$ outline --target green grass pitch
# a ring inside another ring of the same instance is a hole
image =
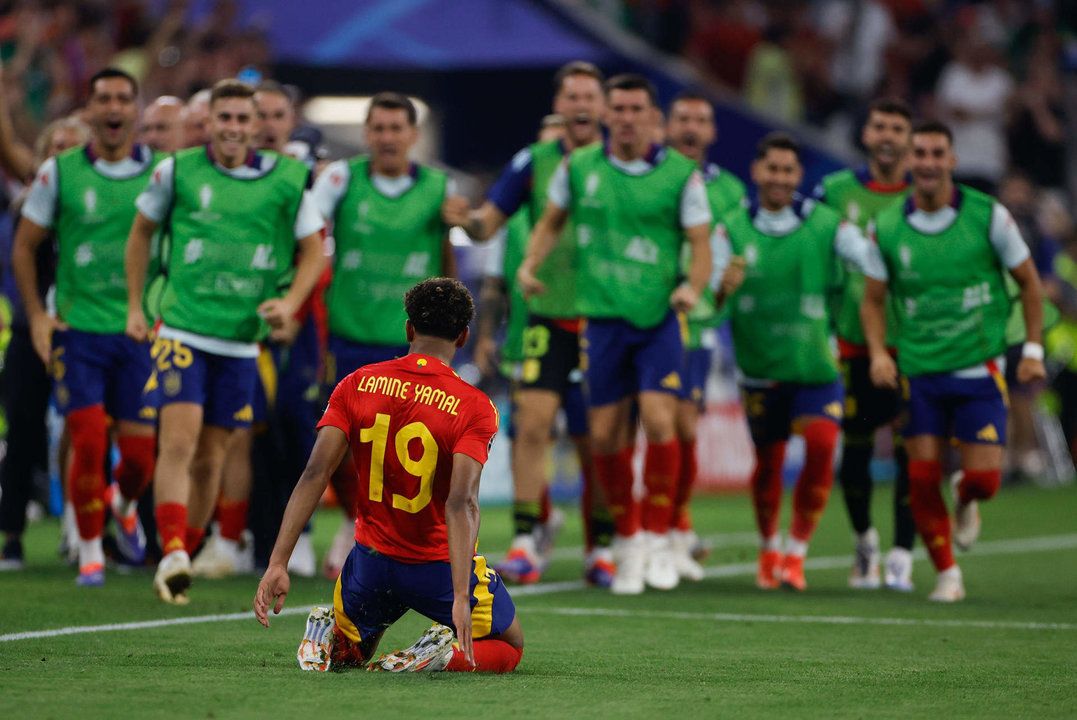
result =
[[[182,718],[803,718],[1074,718],[1077,713],[1077,489],[1006,488],[983,508],[984,530],[978,546],[960,557],[969,599],[948,607],[926,602],[934,580],[928,561],[918,556],[913,595],[846,588],[851,540],[841,500],[836,491],[809,554],[807,593],[761,592],[753,586],[755,552],[750,504],[745,496],[699,498],[695,504],[696,526],[714,541],[706,581],[625,598],[580,586],[579,515],[571,510],[554,562],[540,585],[514,595],[527,641],[522,663],[515,674],[498,677],[448,674],[398,676],[358,672],[317,674],[298,671],[294,656],[309,606],[332,601],[329,581],[294,579],[286,613],[265,630],[251,617],[13,640],[11,634],[52,629],[249,612],[257,577],[195,582],[189,607],[167,607],[153,598],[149,571],[123,574],[110,569],[105,588],[81,589],[55,555],[56,521],[34,524],[27,536],[27,570],[0,576],[0,719]],[[495,562],[510,540],[507,509],[485,510],[480,548]],[[407,646],[429,623],[413,612],[386,633],[381,652]],[[890,488],[883,485],[876,493],[875,518],[888,548]],[[317,520],[316,544],[323,553],[339,522],[335,513],[321,512]]]

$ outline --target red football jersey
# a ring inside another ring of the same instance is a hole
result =
[[[447,533],[444,518],[445,504],[450,485],[454,453],[463,453],[484,464],[498,428],[498,412],[486,395],[464,381],[447,365],[434,357],[414,353],[391,361],[365,366],[345,377],[334,391],[318,427],[332,426],[340,429],[347,435],[358,471],[359,509],[355,540],[397,560],[414,563],[448,559]]]

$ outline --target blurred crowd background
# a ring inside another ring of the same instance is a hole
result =
[[[702,89],[716,103],[720,134],[714,159],[743,176],[750,147],[767,129],[790,128],[820,160],[809,167],[808,178],[857,161],[857,138],[867,102],[884,94],[905,97],[920,117],[938,117],[954,128],[959,180],[998,195],[1016,217],[1063,318],[1049,341],[1057,393],[1032,398],[1032,410],[1060,418],[1070,448],[1077,426],[1077,231],[1073,214],[1077,185],[1077,3],[1070,0],[476,0],[400,3],[372,0],[309,3],[228,0],[25,0],[0,3],[1,96],[11,119],[10,135],[31,147],[47,122],[77,112],[85,99],[88,77],[107,64],[123,68],[140,80],[143,105],[164,94],[185,99],[223,77],[274,78],[288,84],[300,102],[317,95],[368,95],[378,90],[399,90],[421,96],[429,107],[423,160],[451,167],[475,201],[514,150],[529,141],[549,104],[551,72],[585,48],[605,71],[642,70],[654,76],[665,101],[682,88]],[[528,56],[500,61],[503,44],[525,49],[534,17],[564,30],[559,46],[536,28],[534,42],[546,44]],[[1014,454],[1015,474],[1043,474],[1042,441],[1032,434]],[[326,133],[333,156],[360,151],[361,133]],[[5,175],[0,210],[19,192],[18,179]],[[12,217],[0,218],[4,266],[9,253]],[[445,21],[469,23],[489,41],[475,42]],[[340,124],[361,127],[361,116]],[[312,27],[333,32],[311,36]]]

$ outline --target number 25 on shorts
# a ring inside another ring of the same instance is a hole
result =
[[[406,472],[421,479],[418,493],[411,498],[394,493],[392,497],[393,508],[415,514],[427,506],[432,498],[432,486],[439,453],[436,441],[425,424],[417,421],[406,425],[397,432],[393,443],[397,458]],[[369,485],[369,497],[372,502],[381,502],[383,497],[385,455],[389,438],[390,415],[378,412],[372,426],[360,429],[360,442],[372,444]],[[410,458],[409,443],[417,438],[421,441],[423,452],[417,460]]]

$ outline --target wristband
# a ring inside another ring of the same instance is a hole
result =
[[[1041,362],[1044,360],[1045,354],[1043,345],[1039,343],[1025,342],[1022,347],[1022,358],[1034,359]]]

